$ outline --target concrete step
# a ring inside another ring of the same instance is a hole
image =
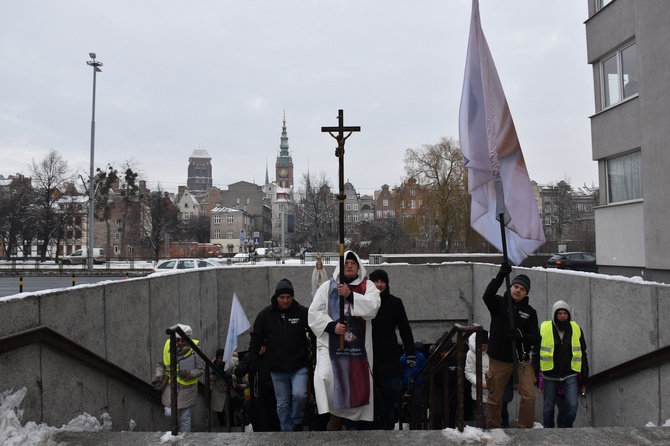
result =
[[[70,446],[94,446],[98,445],[113,446],[223,446],[230,445],[259,446],[263,445],[284,446],[313,446],[317,445],[358,446],[405,446],[410,445],[433,446],[449,444],[476,445],[498,445],[513,446],[517,445],[558,446],[566,445],[601,446],[670,445],[670,427],[612,427],[608,428],[537,429],[497,429],[485,431],[473,428],[466,428],[462,433],[452,429],[441,431],[350,431],[328,432],[264,433],[187,433],[174,437],[168,432],[61,432],[53,435],[55,443]]]

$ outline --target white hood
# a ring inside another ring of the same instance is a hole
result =
[[[356,257],[359,267],[358,277],[349,284],[351,285],[357,285],[363,282],[363,280],[367,277],[367,273],[365,267],[362,263],[359,256],[353,251],[347,250],[344,254],[345,260],[349,253],[350,253]],[[332,276],[335,281],[339,281],[339,275],[340,271],[339,259]]]

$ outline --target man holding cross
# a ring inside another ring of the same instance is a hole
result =
[[[349,429],[355,429],[358,420],[373,421],[374,415],[372,366],[373,359],[372,330],[371,321],[376,315],[381,303],[380,295],[375,285],[366,276],[366,271],[357,254],[348,250],[344,255],[344,267],[340,284],[340,266],[337,266],[330,280],[322,284],[317,291],[309,308],[308,321],[310,328],[317,337],[317,356],[314,374],[314,387],[318,410],[320,414],[328,413],[345,419],[345,426]],[[340,299],[344,299],[344,319],[340,319]],[[340,344],[341,335],[344,339],[344,349]]]

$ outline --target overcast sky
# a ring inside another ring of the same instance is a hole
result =
[[[404,176],[404,150],[438,142],[443,137],[458,137],[458,117],[472,0],[239,0],[235,1],[115,0],[21,0],[0,3],[0,174],[30,173],[29,161],[42,159],[52,148],[64,155],[73,171],[88,176],[93,74],[86,62],[93,51],[104,65],[97,76],[95,166],[135,161],[147,182],[173,192],[187,181],[188,159],[195,149],[205,149],[212,158],[214,186],[223,187],[241,180],[263,184],[267,165],[273,181],[284,112],[298,187],[307,168],[314,175],[325,174],[336,188],[339,163],[334,154],[335,140],[320,128],[336,125],[337,109],[344,109],[345,125],[359,125],[362,131],[351,136],[346,143],[345,176],[361,193],[370,194],[383,184],[398,185]],[[589,115],[595,113],[591,69],[587,63],[585,37],[587,0],[480,0],[481,21],[511,109],[531,179],[543,184],[569,178],[574,186],[597,184],[597,165],[591,158]]]

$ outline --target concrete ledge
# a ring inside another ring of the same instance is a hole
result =
[[[462,434],[455,430],[437,431],[364,431],[277,433],[190,433],[175,437],[171,437],[166,441],[161,441],[166,432],[139,433],[123,432],[63,432],[53,435],[56,443],[71,446],[114,445],[125,446],[162,446],[166,444],[184,446],[230,445],[263,446],[270,444],[277,446],[349,445],[384,446],[406,446],[410,444],[418,444],[425,446],[452,444],[483,445],[545,445],[549,446],[564,445],[612,446],[647,445],[670,445],[670,428],[666,427],[642,428],[585,428],[563,429],[515,429],[483,431],[474,429],[466,429]]]

